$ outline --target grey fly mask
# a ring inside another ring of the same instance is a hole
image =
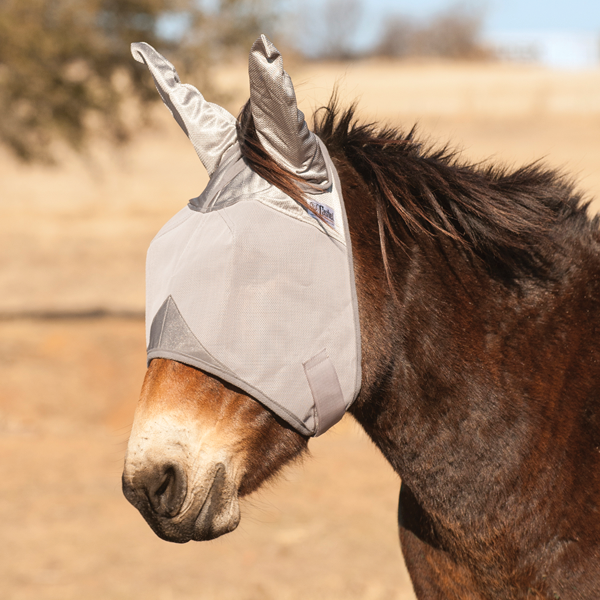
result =
[[[147,43],[132,43],[133,58],[147,65],[164,102],[190,140],[211,178],[207,187],[161,229],[150,245],[147,257],[146,328],[149,360],[160,357],[191,365],[238,386],[305,435],[320,435],[341,418],[358,394],[361,382],[359,325],[349,232],[338,175],[324,145],[308,128],[303,114],[297,107],[294,89],[278,51],[263,35],[252,46],[249,62],[252,113],[260,143],[279,165],[307,181],[306,198],[314,214],[253,172],[243,160],[237,138],[236,119],[224,109],[206,101],[198,90],[189,84],[182,84],[173,66]]]

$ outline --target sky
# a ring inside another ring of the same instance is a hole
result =
[[[462,4],[484,10],[486,33],[529,31],[563,31],[596,33],[600,36],[600,0],[496,0],[484,1],[479,0]],[[446,0],[421,0],[417,2],[404,0],[365,0],[364,5],[369,9],[364,9],[361,18],[360,30],[357,34],[358,42],[367,43],[376,37],[378,29],[385,15],[396,13],[423,19],[456,3]],[[302,3],[319,5],[324,3],[312,0]]]
[[[354,50],[366,50],[376,45],[378,37],[386,18],[392,15],[401,15],[424,21],[437,13],[458,4],[483,12],[483,40],[495,44],[520,44],[524,46],[534,44],[539,48],[538,59],[548,66],[571,69],[600,67],[600,0],[276,0],[286,16],[285,21],[290,21],[289,33],[309,56],[311,44],[317,54],[327,34],[325,22],[326,5],[335,4],[347,10],[335,13],[341,22],[353,12],[347,8],[358,3],[361,7],[354,15],[356,25],[352,38]],[[176,35],[184,22],[176,19],[165,21],[164,33],[168,36]],[[218,0],[202,0],[203,5],[209,7]]]
[[[600,0],[471,0],[460,4],[484,11],[484,37],[489,40],[526,39],[530,37],[545,46],[541,56],[548,65],[567,67],[590,66],[591,55],[595,61],[600,63]],[[424,20],[434,14],[458,3],[452,0],[362,0],[362,9],[354,37],[354,44],[357,49],[366,48],[374,44],[386,16],[397,14]],[[291,0],[306,15],[319,17],[327,0]]]

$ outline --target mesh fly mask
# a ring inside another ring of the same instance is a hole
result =
[[[146,320],[148,359],[169,358],[201,369],[241,388],[305,435],[320,435],[340,419],[359,393],[361,379],[359,322],[348,226],[337,172],[323,143],[308,128],[302,112],[297,107],[294,89],[279,52],[264,35],[252,45],[249,62],[252,114],[260,143],[277,164],[306,181],[306,198],[312,213],[258,175],[245,163],[238,144],[235,118],[220,106],[207,102],[199,91],[189,84],[182,84],[173,66],[147,43],[132,43],[133,57],[148,67],[164,102],[190,140],[211,178],[206,188],[162,228],[149,246],[147,261]]]

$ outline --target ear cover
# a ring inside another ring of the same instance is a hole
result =
[[[249,70],[251,105],[253,118],[258,136],[264,148],[279,165],[304,179],[314,192],[328,189],[332,183],[316,136],[309,130],[303,113],[298,109],[294,88],[290,77],[283,67],[283,62],[280,51],[262,34],[253,44],[249,58]]]
[[[201,93],[191,84],[182,84],[174,66],[146,42],[131,43],[131,52],[136,61],[146,64],[152,75],[161,98],[192,143],[199,158],[211,176],[218,166],[225,151],[237,141],[236,120],[228,111],[217,105],[206,101]]]

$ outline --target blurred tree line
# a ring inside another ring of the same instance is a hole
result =
[[[377,39],[370,47],[357,48],[354,41],[368,6],[366,0],[323,0],[319,16],[311,15],[307,27],[312,29],[313,46],[312,57],[339,60],[358,59],[373,56],[401,58],[439,58],[455,60],[489,59],[493,56],[482,40],[482,32],[486,13],[482,7],[460,2],[454,2],[423,19],[416,19],[401,13],[386,14],[382,20]]]
[[[78,151],[84,147],[92,126],[103,131],[114,142],[124,142],[131,133],[123,109],[125,101],[135,101],[142,111],[158,97],[146,70],[133,61],[129,50],[131,41],[145,41],[169,53],[183,73],[193,71],[201,86],[207,78],[210,65],[240,47],[246,52],[259,31],[268,31],[274,21],[273,4],[267,0],[216,0],[203,2],[196,0],[0,0],[0,142],[24,161],[52,161],[52,142],[58,138]]]
[[[492,51],[483,44],[481,33],[483,26],[485,13],[481,8],[477,9],[465,4],[459,3],[450,6],[434,14],[424,22],[401,15],[391,16],[386,22],[379,42],[374,50],[377,55],[382,56],[406,58],[410,57],[433,58],[441,58],[455,60],[492,59]]]
[[[0,143],[23,161],[52,161],[54,142],[59,139],[77,150],[83,149],[92,132],[100,132],[116,143],[125,142],[139,123],[131,124],[132,112],[125,109],[134,105],[136,119],[147,115],[147,106],[159,100],[148,72],[131,58],[129,47],[132,41],[146,41],[168,55],[184,78],[193,73],[193,81],[206,93],[211,94],[211,65],[221,66],[226,59],[237,52],[246,54],[258,33],[268,33],[281,45],[294,46],[307,58],[348,59],[367,56],[471,58],[487,58],[490,54],[479,41],[484,14],[456,4],[422,22],[403,16],[386,15],[377,41],[371,48],[356,50],[355,40],[366,6],[365,0],[324,0],[312,5],[302,0],[0,0]]]

